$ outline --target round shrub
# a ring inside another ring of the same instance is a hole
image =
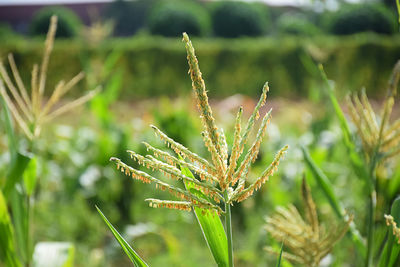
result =
[[[117,0],[109,3],[106,7],[103,13],[106,19],[111,19],[115,23],[114,30],[114,34],[118,36],[129,36],[135,34],[139,30],[144,27],[149,10],[155,0],[141,0],[131,1]]]
[[[232,38],[243,36],[259,36],[265,33],[267,24],[267,13],[263,12],[263,8],[254,4],[242,2],[221,2],[216,5],[212,13],[212,19],[213,31],[216,36]]]
[[[49,29],[50,19],[52,15],[57,15],[58,17],[57,29],[56,36],[63,38],[69,38],[77,36],[81,27],[82,23],[81,21],[73,11],[67,8],[63,7],[46,7],[39,10],[34,16],[31,23],[31,35],[45,35]]]
[[[277,30],[279,34],[288,34],[299,35],[312,36],[320,33],[320,29],[311,22],[306,16],[302,14],[290,13],[285,13],[279,17],[277,21]]]
[[[148,25],[149,29],[152,34],[172,37],[181,36],[184,31],[191,35],[196,36],[204,36],[209,32],[210,24],[210,19],[206,10],[199,4],[195,2],[185,1],[163,1],[158,4],[150,11]]]
[[[381,34],[391,34],[395,32],[396,18],[383,4],[356,4],[354,5],[344,5],[336,12],[327,16],[325,23],[327,26],[329,31],[334,34],[343,35],[369,31]]]

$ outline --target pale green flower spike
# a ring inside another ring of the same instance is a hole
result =
[[[315,267],[319,266],[321,260],[331,251],[333,247],[344,235],[347,231],[352,220],[351,215],[346,222],[342,222],[338,225],[331,224],[329,228],[320,227],[315,203],[312,198],[310,189],[303,178],[302,187],[302,195],[305,211],[306,219],[304,220],[297,209],[292,204],[287,208],[277,208],[276,212],[270,217],[265,218],[267,223],[265,227],[274,239],[283,244],[288,250],[283,252],[283,257],[295,263],[301,264],[305,266]],[[266,251],[277,254],[277,252],[271,247],[265,247]]]
[[[384,215],[384,216],[386,220],[386,225],[388,226],[392,226],[393,231],[393,235],[397,238],[397,241],[400,245],[400,228],[399,228],[394,220],[394,218],[390,215]]]
[[[88,101],[96,95],[98,89],[93,90],[81,97],[65,104],[60,107],[54,108],[56,104],[60,102],[61,98],[85,77],[83,73],[79,73],[68,82],[60,81],[55,87],[50,97],[46,103],[44,100],[44,95],[46,84],[46,80],[50,56],[53,48],[57,25],[57,16],[52,16],[48,33],[46,39],[44,52],[39,73],[39,68],[37,64],[33,66],[31,82],[31,97],[29,97],[26,88],[23,83],[13,57],[11,53],[8,56],[8,60],[16,85],[12,81],[3,63],[0,61],[0,93],[17,123],[27,138],[31,140],[39,136],[42,126],[46,123]],[[16,106],[10,96],[9,91],[16,102]],[[5,88],[7,87],[9,92]]]
[[[380,159],[383,161],[394,157],[400,154],[400,119],[395,120],[394,122],[390,123],[390,119],[394,103],[395,97],[397,93],[397,87],[400,77],[400,61],[398,61],[393,70],[391,78],[389,81],[388,92],[382,110],[378,117],[371,106],[364,89],[361,92],[361,100],[357,95],[347,96],[347,103],[351,119],[355,126],[360,137],[365,155],[367,160],[370,161],[372,156],[375,152],[379,153]]]
[[[218,129],[209,104],[204,82],[193,47],[186,33],[182,36],[186,47],[190,74],[204,130],[201,135],[210,154],[211,162],[192,152],[187,148],[170,138],[155,126],[151,126],[160,139],[178,155],[176,156],[145,143],[146,149],[154,155],[142,156],[132,151],[128,151],[131,157],[147,168],[159,171],[166,177],[177,180],[190,182],[206,197],[200,198],[189,191],[168,184],[144,172],[134,169],[117,158],[111,158],[122,172],[131,177],[146,183],[154,183],[159,189],[168,191],[180,201],[147,199],[151,207],[162,207],[189,211],[194,207],[214,210],[219,214],[224,214],[225,210],[221,209],[222,204],[230,204],[242,201],[252,195],[254,191],[260,188],[276,170],[279,163],[289,146],[283,147],[277,154],[274,160],[266,169],[261,176],[246,188],[246,179],[249,173],[251,165],[257,158],[262,140],[271,117],[271,110],[264,116],[254,141],[241,162],[239,161],[254,125],[259,116],[259,110],[265,104],[269,88],[267,82],[264,86],[261,97],[248,121],[242,134],[241,121],[243,111],[241,107],[236,116],[234,139],[230,159],[228,155],[228,147],[223,129]],[[183,174],[179,167],[190,169],[198,178],[192,178]]]

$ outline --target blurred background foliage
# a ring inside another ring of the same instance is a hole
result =
[[[268,130],[268,140],[264,142],[252,173],[260,173],[273,158],[274,152],[284,144],[289,144],[291,148],[278,172],[254,198],[233,207],[234,246],[236,266],[262,266],[275,264],[276,257],[262,251],[266,244],[278,247],[262,228],[265,215],[271,214],[277,206],[300,202],[299,190],[302,174],[312,176],[304,164],[300,145],[308,147],[313,159],[329,177],[339,199],[350,213],[355,214],[355,221],[363,234],[366,208],[361,183],[349,164],[339,125],[334,115],[316,63],[322,63],[329,78],[334,81],[338,99],[365,86],[374,107],[379,107],[384,96],[391,69],[400,57],[400,38],[394,1],[367,1],[353,5],[339,1],[336,9],[327,8],[325,1],[316,1],[305,7],[270,6],[260,3],[224,1],[166,1],[148,0],[126,1],[119,0],[109,3],[93,20],[92,25],[86,25],[66,7],[47,7],[37,12],[31,22],[29,35],[23,35],[4,23],[0,23],[0,59],[12,52],[25,84],[29,84],[32,65],[42,57],[43,35],[47,30],[49,17],[53,12],[59,16],[58,34],[50,64],[52,74],[47,83],[53,87],[56,81],[70,78],[84,68],[87,82],[79,85],[81,91],[102,85],[102,92],[86,106],[48,126],[38,145],[37,169],[38,189],[35,195],[34,228],[34,241],[70,241],[76,245],[76,266],[123,266],[129,263],[96,212],[94,205],[98,205],[111,221],[152,266],[213,266],[213,260],[203,241],[200,229],[194,228],[196,218],[190,213],[149,208],[143,200],[150,196],[165,198],[163,192],[154,191],[151,186],[131,181],[119,173],[108,161],[111,155],[125,160],[127,148],[145,155],[145,147],[139,142],[144,141],[163,147],[148,125],[155,124],[170,136],[203,156],[207,156],[200,136],[201,128],[192,97],[185,51],[180,39],[183,30],[191,34],[218,123],[224,128],[229,144],[233,142],[234,113],[240,105],[244,106],[245,118],[252,109],[265,81],[271,86],[267,108],[273,107],[273,118]],[[377,240],[384,241],[386,233],[382,213],[387,212],[392,200],[400,193],[400,161],[389,162],[390,171],[382,170],[378,188],[385,197],[376,219],[378,223]],[[326,266],[352,266],[361,260],[350,239],[345,237],[326,260]],[[1,108],[0,119],[0,180],[6,171],[10,159]],[[309,179],[323,222],[335,217],[328,202],[313,180]],[[393,117],[398,119],[400,111],[397,103]],[[99,31],[101,38],[88,38]],[[97,31],[86,31],[91,27]]]
[[[360,34],[342,37],[313,35],[313,37],[298,36],[299,31],[303,31],[301,24],[296,24],[300,18],[291,16],[292,21],[286,20],[278,26],[290,32],[278,38],[250,38],[229,40],[225,39],[194,39],[197,45],[198,55],[202,58],[201,67],[212,97],[222,98],[238,93],[257,98],[261,90],[260,86],[267,79],[271,85],[280,89],[271,93],[277,96],[291,97],[293,98],[309,94],[310,85],[314,78],[302,61],[305,56],[316,62],[320,62],[325,65],[327,74],[337,82],[338,93],[342,95],[365,86],[368,93],[375,97],[383,96],[388,76],[393,65],[400,56],[400,36],[383,36],[371,33]],[[145,36],[138,36],[132,39],[110,39],[94,46],[88,46],[86,42],[81,41],[63,40],[56,43],[50,65],[54,73],[49,79],[52,84],[69,74],[77,73],[81,69],[82,63],[81,58],[86,54],[109,53],[116,50],[122,55],[118,60],[118,65],[124,72],[123,84],[121,93],[125,99],[141,99],[156,96],[165,96],[188,95],[192,89],[187,86],[189,78],[181,75],[187,71],[185,52],[182,48],[180,39]],[[12,51],[24,77],[29,78],[31,65],[39,59],[42,45],[41,41],[3,42],[0,54],[2,58]],[[377,76],[372,74],[379,72]]]
[[[81,58],[86,54],[92,55],[118,50],[122,54],[117,65],[124,70],[122,95],[127,99],[141,99],[154,96],[172,96],[190,93],[187,82],[181,75],[187,68],[183,51],[179,40],[182,32],[186,31],[192,36],[196,36],[197,50],[202,59],[202,69],[206,76],[211,96],[221,98],[237,93],[255,97],[259,95],[259,85],[267,79],[280,90],[273,94],[288,97],[297,97],[308,94],[313,77],[304,66],[302,58],[309,57],[314,61],[325,65],[328,76],[337,82],[339,94],[343,95],[350,90],[356,90],[364,85],[372,96],[379,97],[386,86],[386,78],[400,53],[398,47],[400,41],[396,24],[396,11],[393,5],[377,2],[371,2],[354,4],[342,3],[335,11],[325,7],[322,12],[312,6],[268,6],[258,2],[252,3],[236,1],[191,1],[187,0],[165,1],[148,0],[126,1],[118,0],[107,4],[93,19],[92,26],[97,25],[97,32],[107,31],[94,22],[111,23],[108,31],[115,37],[87,46],[91,43],[80,19],[66,7],[46,7],[35,13],[30,26],[30,34],[40,36],[46,32],[50,14],[54,13],[59,16],[59,29],[56,35],[64,40],[57,42],[53,56],[54,73],[50,79],[56,81],[66,73],[72,73],[81,69],[82,63]],[[28,39],[14,32],[5,24],[0,24],[1,58],[12,52],[17,56],[16,60],[26,78],[32,65],[40,56],[41,39]],[[377,71],[383,75],[374,76]]]

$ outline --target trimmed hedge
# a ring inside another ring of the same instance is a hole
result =
[[[145,26],[148,15],[149,10],[152,6],[156,0],[139,0],[131,1],[119,0],[110,2],[103,11],[103,15],[105,19],[110,19],[115,22],[114,31],[114,36],[130,36],[134,34]]]
[[[265,33],[268,26],[268,19],[267,7],[263,4],[251,3],[236,1],[222,1],[215,4],[214,8],[212,8],[212,18],[213,30],[215,35],[221,37],[234,38],[244,36],[261,36]]]
[[[206,9],[198,3],[191,1],[180,0],[180,1],[174,0],[176,1],[162,1],[155,5],[150,11],[148,22],[148,28],[152,34],[170,37],[180,37],[183,31],[193,36],[203,36],[208,34],[210,30],[210,18]]]
[[[269,81],[272,96],[300,97],[305,96],[316,78],[307,71],[301,60],[305,54],[310,54],[324,64],[328,77],[337,83],[338,93],[344,93],[350,90],[358,90],[364,85],[372,96],[383,97],[389,75],[394,64],[400,57],[400,37],[384,37],[377,35],[358,35],[338,38],[330,36],[314,38],[271,38],[224,40],[198,39],[193,40],[207,87],[212,97],[222,98],[238,93],[258,98],[265,81]],[[173,97],[191,92],[191,83],[187,71],[186,52],[180,39],[142,37],[129,40],[111,40],[96,48],[91,48],[80,42],[66,40],[57,42],[49,66],[51,73],[48,84],[49,88],[62,79],[68,79],[82,70],[81,59],[116,49],[121,51],[122,55],[118,63],[118,67],[124,69],[123,91],[120,99],[138,99],[163,95]],[[23,78],[29,85],[30,73],[33,63],[40,60],[43,43],[31,41],[21,41],[17,43],[6,43],[0,52],[0,57],[4,57],[9,52],[14,52],[17,63],[21,68]],[[80,88],[84,90],[84,82]]]
[[[397,21],[393,12],[382,4],[376,3],[374,4],[348,4],[342,5],[338,11],[326,15],[324,23],[331,33],[339,35],[345,35],[369,31],[381,34],[392,34],[396,32]]]

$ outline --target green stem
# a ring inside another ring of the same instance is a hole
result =
[[[229,263],[229,267],[233,267],[234,266],[233,255],[232,234],[231,215],[231,208],[229,203],[227,203],[228,201],[228,194],[226,189],[224,193],[225,203],[225,228],[228,244],[228,251]]]
[[[376,181],[375,176],[377,162],[378,150],[380,145],[379,143],[375,150],[371,159],[370,167],[369,172],[370,179],[369,192],[368,215],[368,223],[367,256],[365,266],[368,267],[372,266],[373,262],[373,253],[374,231],[374,220],[376,208],[376,194],[375,185]]]
[[[31,205],[31,201],[29,196],[26,196],[27,213],[28,219],[27,218],[28,223],[26,227],[27,227],[26,234],[27,234],[26,238],[27,244],[26,242],[27,260],[26,267],[30,267],[32,259],[32,222],[31,211],[32,213]]]
[[[33,249],[33,233],[32,229],[33,225],[33,205],[32,201],[33,195],[31,196],[26,193],[25,191],[24,196],[26,199],[26,212],[28,219],[27,217],[26,234],[26,244],[27,258],[26,267],[30,267],[32,265]],[[33,139],[29,144],[29,146],[30,150],[33,155],[37,155],[37,150],[36,143]],[[24,181],[22,178],[21,182],[23,183]]]
[[[376,194],[374,190],[370,195],[368,209],[368,229],[367,250],[367,256],[365,266],[368,267],[372,266],[373,260],[373,256],[374,228],[374,222],[376,203]]]

